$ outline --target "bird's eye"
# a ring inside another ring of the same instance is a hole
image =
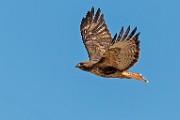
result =
[[[80,63],[75,66],[79,68],[82,67],[82,64]]]
[[[83,65],[80,63],[77,65],[80,67]]]
[[[84,33],[87,33],[87,31],[88,30],[84,29]]]

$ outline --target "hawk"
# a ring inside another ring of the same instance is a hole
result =
[[[127,71],[128,70],[137,63],[139,58],[140,52],[140,43],[139,38],[140,32],[136,34],[137,28],[136,26],[130,33],[130,26],[129,26],[124,33],[124,27],[122,27],[118,36],[117,37],[117,33],[112,39],[112,37],[107,27],[106,23],[104,19],[104,14],[100,14],[101,11],[99,7],[97,11],[94,15],[94,7],[92,7],[90,11],[87,12],[87,14],[82,20],[80,25],[80,29],[82,37],[83,42],[87,50],[89,57],[89,61],[87,62],[82,62],[76,65],[76,67],[81,69],[82,70],[92,73],[98,76],[110,78],[126,78],[130,79],[131,78],[145,82],[148,82],[141,74]]]

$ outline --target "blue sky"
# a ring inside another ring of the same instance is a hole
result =
[[[180,86],[179,66],[180,56],[179,52],[180,42],[179,32],[180,28],[180,0],[151,0],[147,1],[143,0],[123,0],[119,1],[117,0],[105,2],[106,1],[93,1],[87,0],[82,1],[68,0],[64,1],[58,0],[0,0],[0,120],[179,120],[180,118]],[[141,43],[141,57],[138,64],[129,71],[141,72],[151,83],[148,84],[134,80],[120,79],[112,79],[102,78],[80,70],[74,67],[77,63],[88,60],[88,56],[81,39],[79,27],[82,18],[93,5],[96,11],[99,6],[104,14],[109,29],[113,35],[119,32],[121,26],[127,27],[129,24],[132,28],[136,26],[141,33],[140,37]]]

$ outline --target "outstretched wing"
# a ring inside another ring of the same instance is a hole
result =
[[[88,11],[86,17],[82,19],[80,27],[82,38],[89,55],[90,60],[94,61],[98,61],[102,56],[108,49],[112,42],[112,38],[106,25],[104,18],[104,14],[101,14],[101,17],[100,14],[100,7],[97,11],[95,15],[94,14],[94,8],[92,7],[91,11]]]
[[[129,35],[130,27],[131,26],[129,26],[124,34],[123,36],[123,34],[124,30],[122,26],[122,28],[117,39],[113,45],[111,46],[110,47],[108,51],[104,54],[99,62],[98,61],[99,66],[104,67],[113,67],[120,70],[120,71],[124,71],[129,69],[130,68],[138,61],[140,52],[139,44],[140,42],[138,38],[138,37],[140,33],[138,33],[135,35],[134,35],[137,29],[137,26]]]

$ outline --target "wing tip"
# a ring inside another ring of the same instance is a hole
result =
[[[94,16],[94,7],[92,5],[91,12],[91,14],[92,12]]]
[[[98,10],[97,10],[95,15],[94,18],[93,22],[96,23],[98,21],[99,17],[99,16],[101,12],[100,8],[99,7]]]
[[[130,30],[130,26],[129,24],[127,29]]]
[[[138,38],[141,32],[139,32],[133,37]]]
[[[120,41],[123,35],[124,30],[124,26],[122,26],[120,32],[118,36],[117,41]]]
[[[113,40],[112,38],[112,44],[111,42],[112,46],[115,42],[117,37],[117,32],[114,36]]]
[[[99,6],[97,11],[101,12],[101,10]]]
[[[122,41],[125,40],[129,33],[130,29],[130,25],[129,25],[125,32],[123,36]]]

